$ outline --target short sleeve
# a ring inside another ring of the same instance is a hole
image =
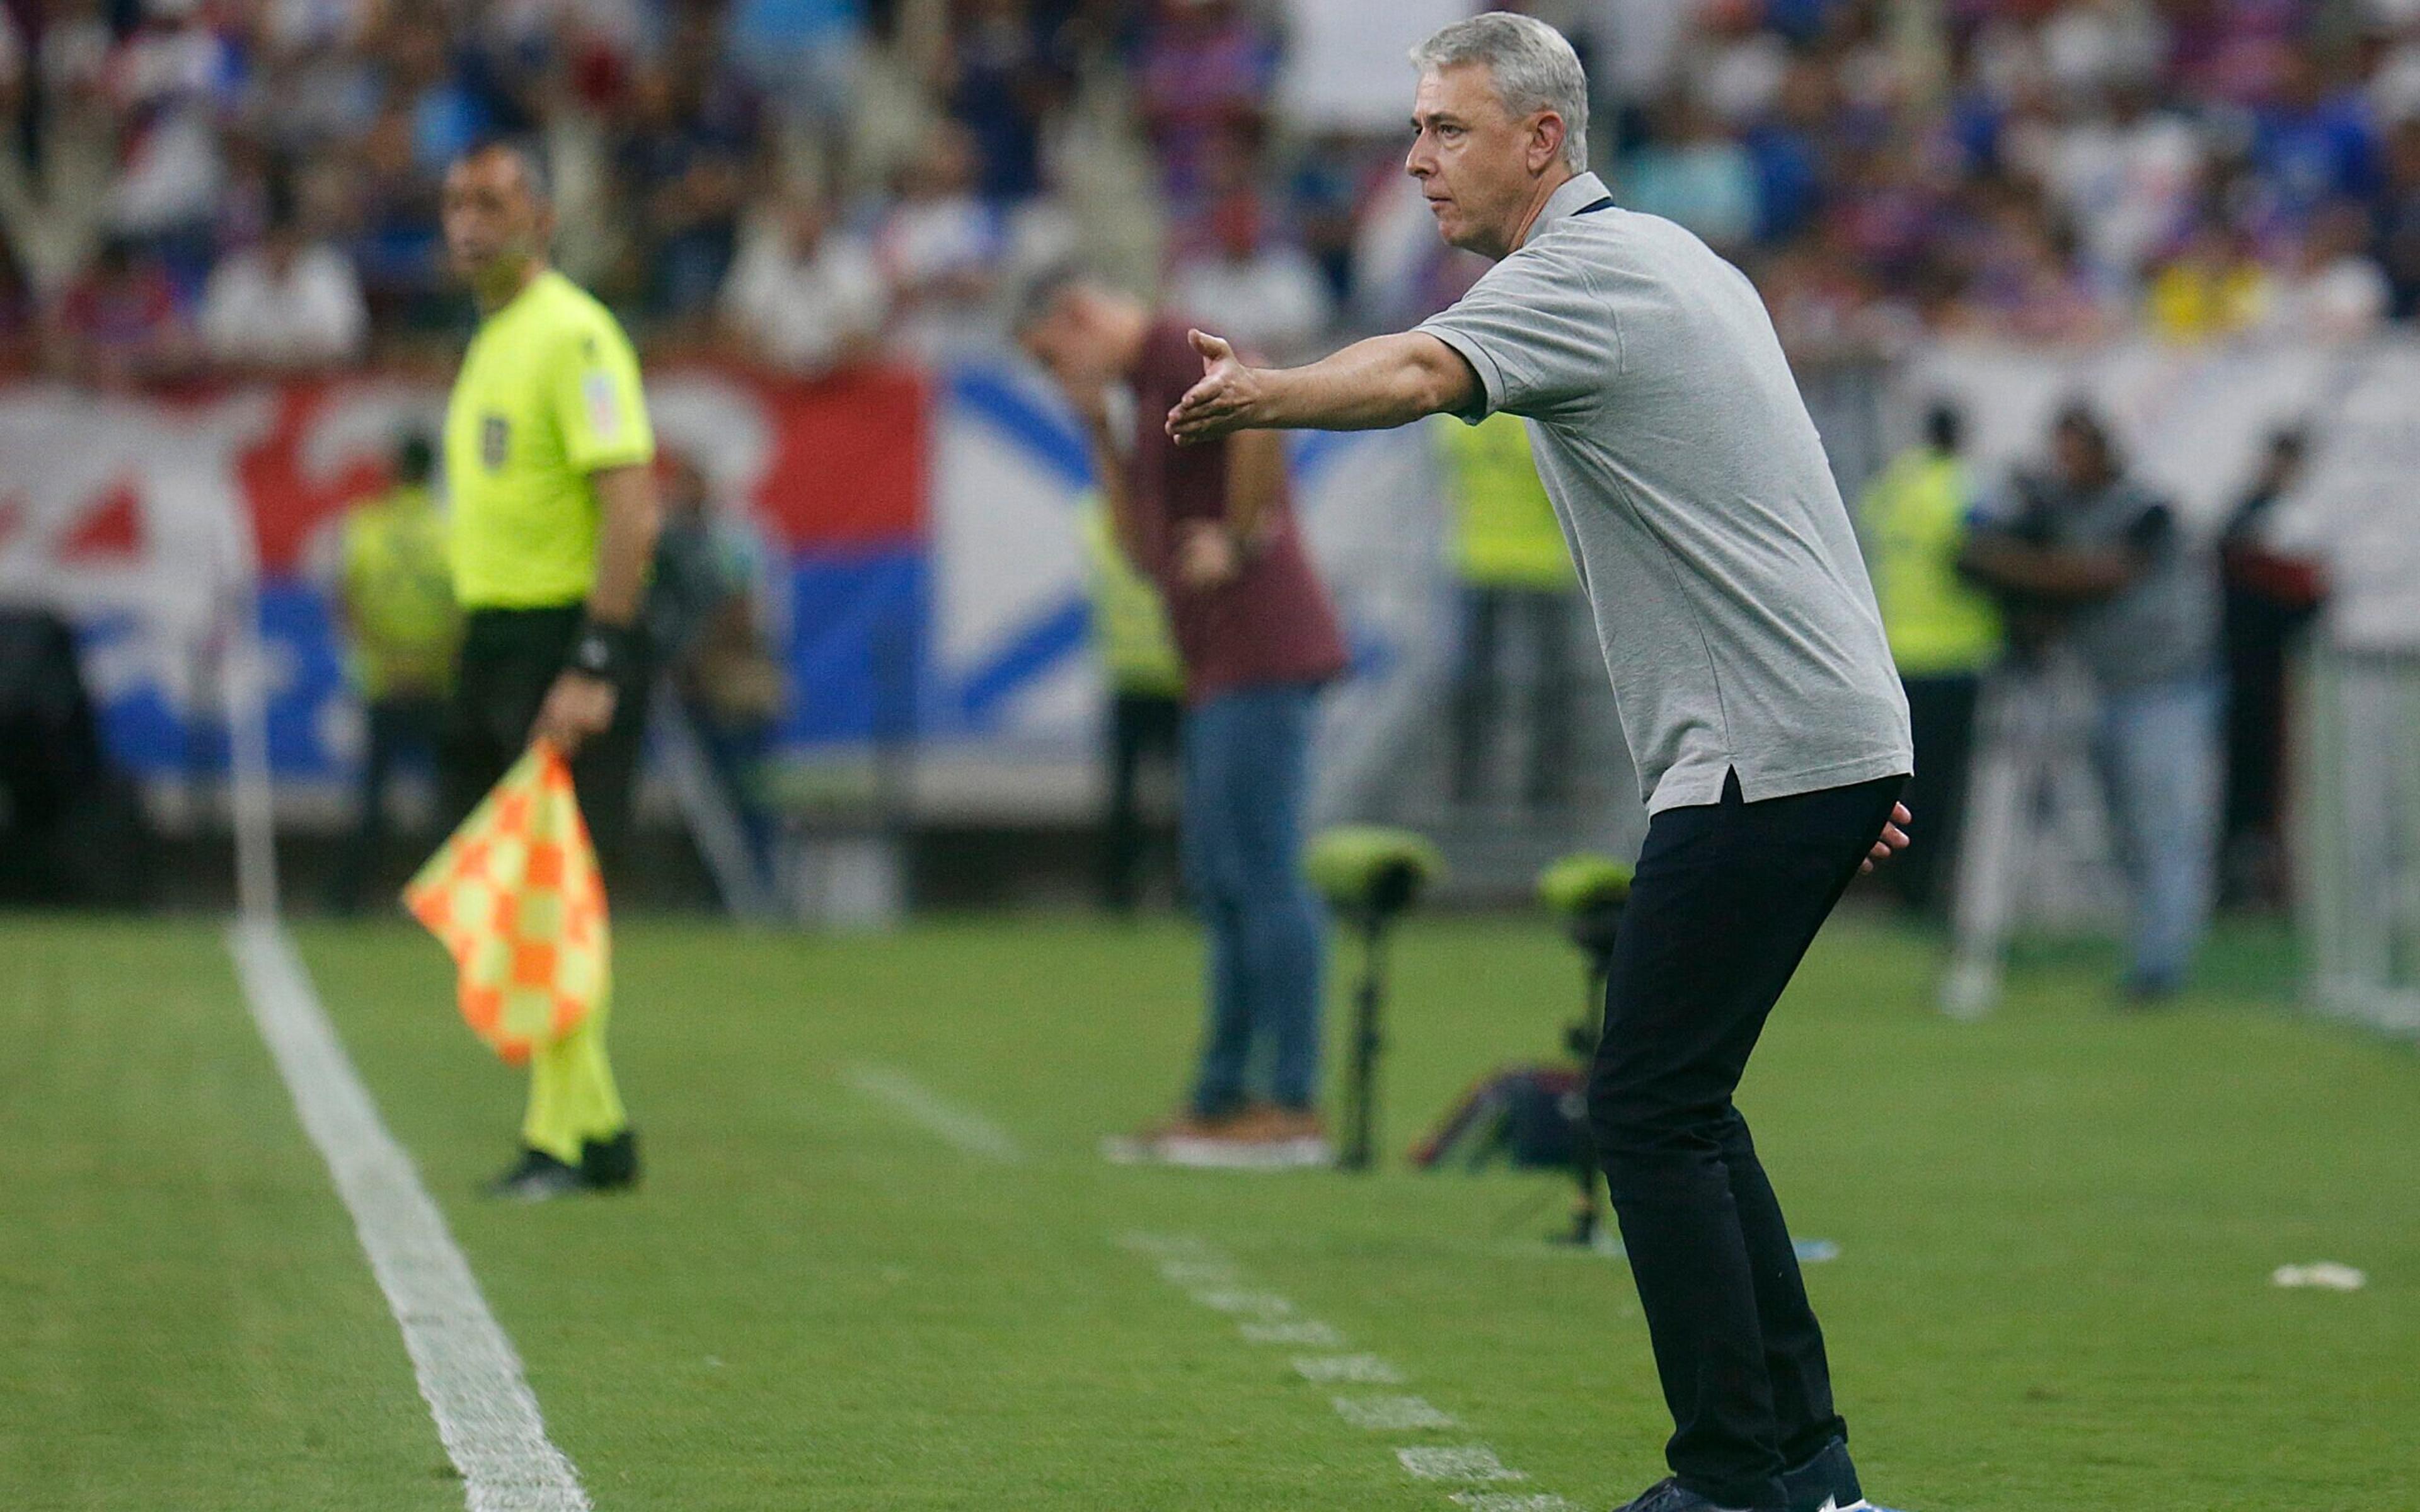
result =
[[[636,355],[619,327],[608,317],[581,328],[560,358],[553,384],[553,405],[564,443],[565,462],[576,472],[588,473],[627,466],[643,465],[654,459],[654,443]]]
[[[1455,304],[1415,328],[1447,344],[1469,363],[1482,387],[1482,400],[1459,417],[1473,424],[1500,410],[1544,419],[1606,391],[1621,369],[1621,340],[1613,311],[1596,295],[1585,269],[1564,257],[1530,250],[1498,263]]]

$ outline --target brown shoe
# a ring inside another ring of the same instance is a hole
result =
[[[1264,1169],[1296,1168],[1332,1165],[1334,1156],[1321,1119],[1315,1111],[1256,1103],[1207,1132],[1171,1132],[1159,1144],[1159,1158],[1169,1164],[1207,1168]]]
[[[1233,1128],[1250,1117],[1254,1110],[1248,1106],[1207,1119],[1186,1110],[1125,1134],[1106,1136],[1101,1146],[1103,1157],[1116,1164],[1153,1164],[1167,1161],[1166,1149],[1171,1140],[1205,1142],[1224,1139]]]

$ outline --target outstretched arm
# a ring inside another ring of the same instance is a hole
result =
[[[1183,444],[1205,441],[1238,430],[1295,428],[1351,430],[1392,428],[1435,413],[1466,411],[1481,397],[1480,380],[1466,360],[1436,337],[1414,332],[1375,337],[1354,344],[1315,363],[1292,369],[1260,369],[1244,365],[1225,340],[1195,330],[1189,338],[1203,361],[1204,376],[1169,413],[1167,432]]]

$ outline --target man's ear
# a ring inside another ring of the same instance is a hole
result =
[[[1559,114],[1548,111],[1540,113],[1532,125],[1528,153],[1529,169],[1534,174],[1543,173],[1547,166],[1561,157],[1566,134],[1566,124]]]

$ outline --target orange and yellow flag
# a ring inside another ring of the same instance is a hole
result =
[[[610,992],[608,912],[594,849],[577,804],[567,764],[551,743],[536,742],[415,875],[402,894],[407,908],[443,943],[458,964],[459,1011],[472,1028],[506,1062],[517,1065],[577,1027]]]

